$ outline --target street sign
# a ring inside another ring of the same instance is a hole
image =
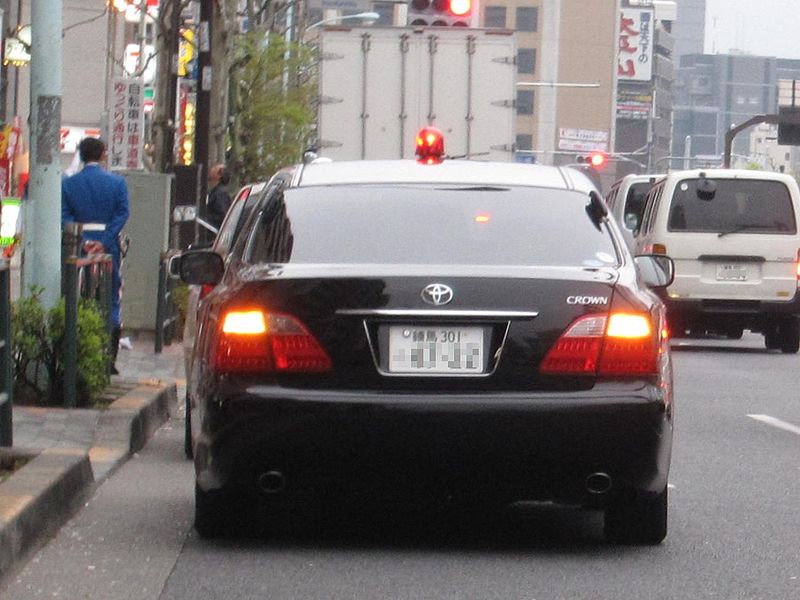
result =
[[[800,106],[780,106],[778,118],[778,145],[792,145],[796,146],[800,145]]]
[[[370,0],[308,0],[307,7],[310,10],[325,11],[330,10],[345,11],[362,12],[371,11],[373,5]]]

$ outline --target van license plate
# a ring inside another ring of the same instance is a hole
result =
[[[426,374],[426,373],[449,374],[482,373],[484,369],[484,334],[483,327],[467,327],[410,325],[408,326],[391,326],[389,330],[389,371],[393,373]]]
[[[747,265],[735,263],[733,264],[721,264],[717,265],[716,278],[721,281],[747,281]]]

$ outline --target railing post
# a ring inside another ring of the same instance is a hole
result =
[[[155,335],[155,342],[154,353],[159,354],[163,351],[164,337],[164,326],[166,307],[165,308],[166,298],[167,272],[166,267],[166,261],[163,253],[159,263],[158,285],[157,296]]]
[[[74,408],[77,403],[78,344],[78,266],[76,257],[67,257],[64,262],[65,300],[64,363],[64,405],[68,408]]]
[[[5,260],[0,263],[0,341],[2,345],[0,349],[0,446],[12,446],[13,438],[12,432],[13,406],[13,390],[14,384],[13,380],[12,359],[10,282],[10,268],[9,261]]]

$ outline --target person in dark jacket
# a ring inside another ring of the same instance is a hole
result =
[[[230,183],[230,176],[223,164],[218,164],[210,168],[209,173],[209,178],[210,190],[208,196],[208,217],[209,223],[219,230],[231,204],[231,198],[226,186]]]
[[[84,138],[79,145],[80,157],[85,166],[80,172],[62,181],[62,224],[74,222],[84,224],[84,250],[88,253],[109,253],[112,257],[112,325],[111,354],[113,358],[111,374],[118,374],[115,364],[121,331],[120,301],[122,284],[120,271],[121,259],[120,234],[129,217],[129,200],[127,184],[124,178],[118,175],[106,172],[100,164],[106,153],[105,142],[96,138]]]

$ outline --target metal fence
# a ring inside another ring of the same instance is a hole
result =
[[[0,260],[0,446],[12,446],[12,416],[13,394],[12,349],[11,330],[11,309],[10,288],[11,272],[9,260]]]
[[[64,257],[62,275],[62,293],[65,299],[64,368],[64,407],[71,408],[77,406],[78,358],[78,306],[81,299],[91,299],[96,301],[105,319],[107,333],[110,337],[112,329],[112,305],[113,287],[112,280],[113,260],[110,254],[95,254],[87,256],[79,256],[82,233],[80,225],[75,223],[66,225],[63,236]]]

